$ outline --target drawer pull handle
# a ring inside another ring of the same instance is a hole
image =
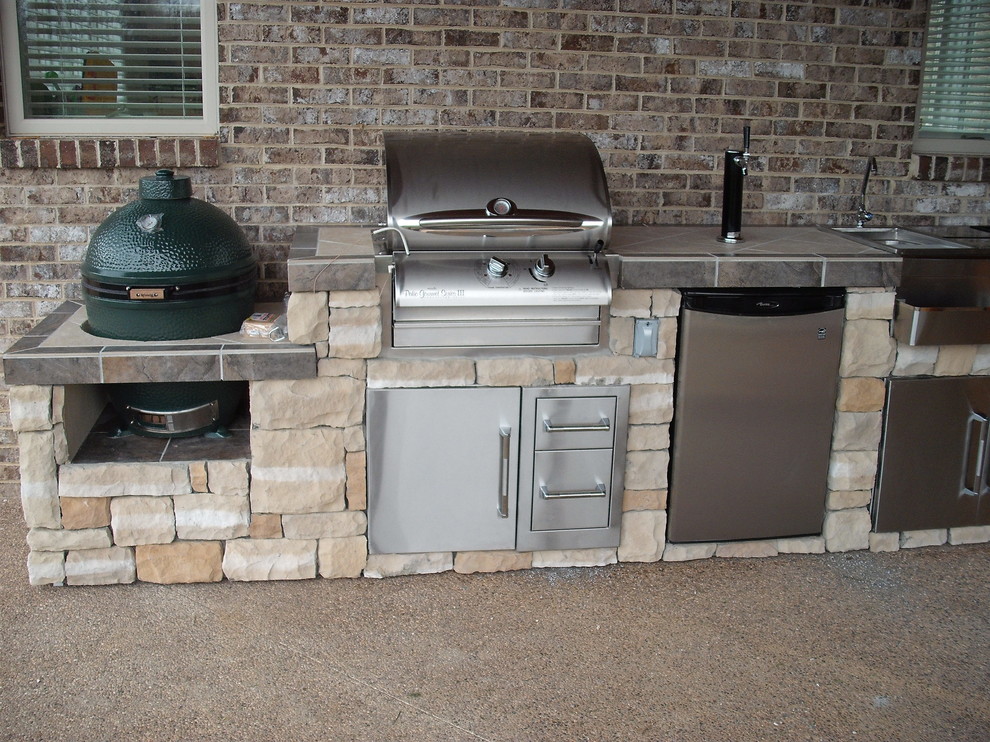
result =
[[[583,490],[554,492],[549,491],[545,485],[540,485],[540,495],[545,499],[560,499],[583,498],[591,498],[606,497],[606,492],[604,484],[599,483],[595,490],[587,491]]]
[[[549,418],[544,419],[544,427],[547,433],[564,432],[598,432],[610,430],[610,420],[606,417],[602,417],[599,423],[568,425],[554,425]]]

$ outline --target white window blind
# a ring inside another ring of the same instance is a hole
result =
[[[990,154],[990,0],[932,0],[929,13],[915,149],[919,152],[954,154]]]
[[[4,6],[16,5],[16,76],[10,72],[8,16],[4,15],[5,77],[5,100],[15,104],[11,133],[71,133],[75,125],[88,122],[95,133],[211,133],[215,132],[216,80],[215,3],[198,0],[15,0],[4,0]]]

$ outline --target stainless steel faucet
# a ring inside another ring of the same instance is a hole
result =
[[[875,216],[867,209],[866,202],[866,196],[868,184],[871,174],[876,174],[877,170],[876,158],[872,156],[868,158],[866,171],[863,179],[857,215],[857,227],[862,228]]]

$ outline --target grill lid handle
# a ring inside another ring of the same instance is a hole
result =
[[[515,210],[504,216],[494,214],[486,210],[449,210],[414,215],[399,220],[399,227],[424,233],[473,234],[484,232],[504,233],[519,236],[586,231],[600,228],[605,224],[602,219],[578,213],[546,210]]]

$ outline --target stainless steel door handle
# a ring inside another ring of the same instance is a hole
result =
[[[582,424],[572,425],[554,425],[549,418],[544,419],[543,423],[545,431],[550,433],[559,432],[597,432],[610,430],[610,420],[606,417],[602,417],[599,423]]]
[[[540,210],[518,210],[503,216],[475,210],[452,210],[415,215],[400,220],[400,227],[431,233],[459,233],[487,232],[492,233],[512,233],[522,235],[582,231],[602,228],[604,222],[596,216],[567,212]]]
[[[983,492],[987,456],[988,434],[990,430],[990,419],[983,415],[974,411],[970,415],[967,425],[967,436],[963,475],[962,494],[979,496]]]
[[[549,491],[545,485],[540,485],[540,496],[546,499],[592,498],[603,497],[607,496],[604,484],[598,483],[595,490],[587,490],[567,491],[553,492]]]
[[[509,518],[509,480],[511,449],[511,428],[503,426],[499,428],[500,444],[500,456],[499,477],[498,500],[497,511],[500,518]]]

